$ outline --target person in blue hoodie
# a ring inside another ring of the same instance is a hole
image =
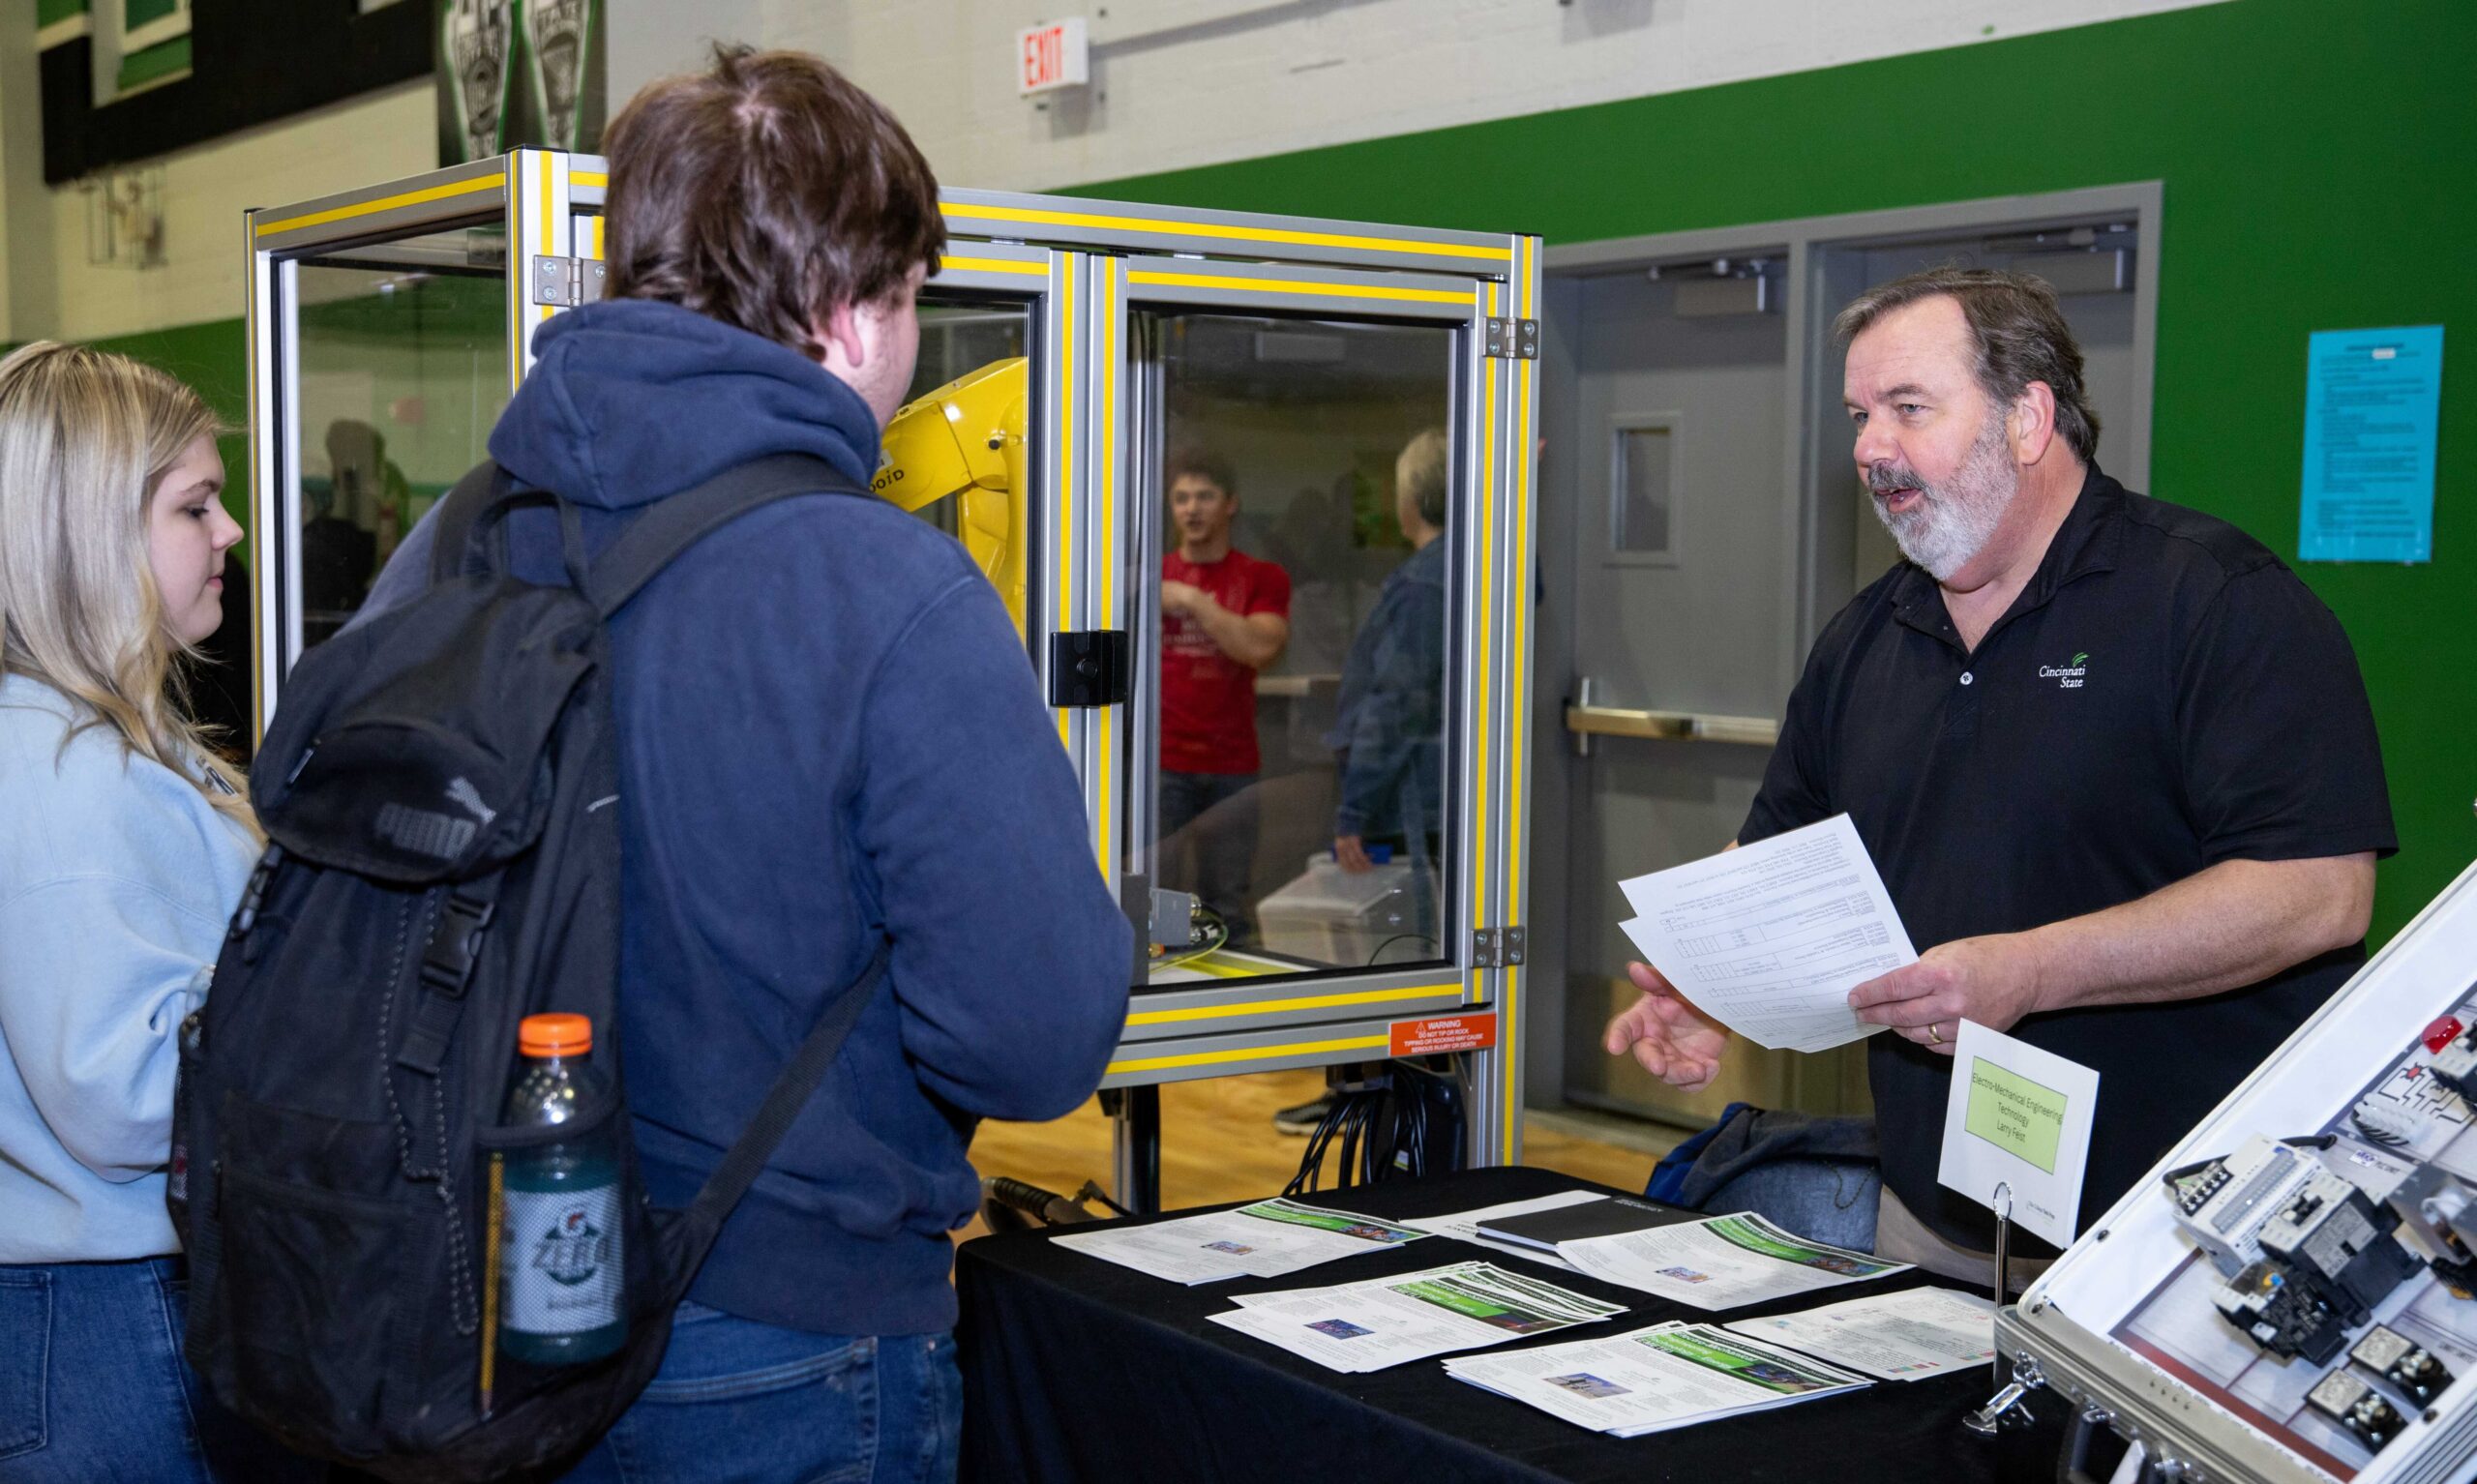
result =
[[[657,1204],[686,1205],[824,1007],[888,941],[892,969],[824,1083],[727,1225],[681,1309],[659,1376],[570,1479],[948,1479],[954,1471],[960,1410],[948,1233],[974,1213],[979,1187],[966,1155],[977,1119],[1062,1116],[1096,1087],[1124,1020],[1132,959],[1130,929],[1095,866],[1077,787],[1001,599],[953,538],[864,493],[785,500],[740,519],[676,559],[612,624],[624,872],[619,1004],[622,1060],[645,1183]],[[785,452],[819,456],[864,490],[914,368],[914,294],[944,244],[933,176],[911,140],[877,103],[814,57],[723,49],[709,73],[656,81],[607,131],[606,300],[550,319],[535,335],[536,363],[490,437],[491,456],[522,482],[582,505],[587,546],[603,544],[646,507],[746,461]],[[392,608],[427,581],[433,526],[426,519],[379,578],[366,611]],[[520,574],[561,581],[555,531],[520,514],[509,529]]]

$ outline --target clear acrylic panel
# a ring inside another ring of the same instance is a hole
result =
[[[950,296],[932,290],[921,294],[917,313],[920,329],[916,367],[906,402],[993,363],[1029,354],[1032,301]]]
[[[338,633],[362,604],[373,579],[406,531],[486,453],[488,434],[511,395],[504,228],[492,226],[460,229],[303,260],[296,266],[299,415],[293,457],[299,484],[301,528],[293,533],[301,577],[304,649]]]
[[[1025,632],[1033,524],[1028,504],[1033,444],[1030,361],[1033,305],[1030,300],[930,293],[920,299],[918,358],[904,405],[884,429],[884,462],[878,484],[883,495],[962,542],[1005,599],[1020,634]]]
[[[1158,358],[1158,465],[1141,485],[1160,491],[1151,549],[1158,556],[1160,632],[1138,650],[1157,669],[1159,734],[1151,838],[1135,843],[1138,865],[1156,887],[1197,897],[1203,939],[1155,960],[1151,985],[1443,963],[1449,808],[1450,509],[1455,336],[1452,328],[1182,312],[1157,315],[1144,330]]]

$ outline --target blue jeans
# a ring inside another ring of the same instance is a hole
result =
[[[1787,1158],[1759,1165],[1734,1177],[1705,1200],[1700,1209],[1714,1213],[1751,1211],[1797,1235],[1862,1252],[1873,1252],[1881,1177],[1874,1164],[1844,1160]]]
[[[293,1456],[214,1403],[180,1352],[186,1315],[186,1276],[177,1259],[33,1265],[0,1265],[0,1484],[89,1484],[100,1479],[148,1484],[274,1484],[324,1479],[326,1466]]]
[[[1247,946],[1255,941],[1253,874],[1260,812],[1256,775],[1197,774],[1163,770],[1159,777],[1159,826],[1156,835],[1163,847],[1156,886],[1191,892],[1225,920],[1233,946]]]
[[[851,1338],[805,1333],[740,1319],[694,1302],[681,1303],[661,1369],[642,1395],[561,1484],[952,1484],[957,1465],[962,1393],[953,1339],[947,1334]]]

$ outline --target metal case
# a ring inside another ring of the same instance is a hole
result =
[[[2344,1125],[2364,1093],[2404,1088],[2452,1123],[2418,1153],[2476,1182],[2477,1137],[2466,1104],[2436,1092],[2418,1040],[2424,1028],[2477,1002],[2477,866],[2464,873],[2070,1249],[1997,1322],[1998,1344],[2020,1378],[2061,1393],[2078,1408],[2084,1428],[2106,1426],[2148,1449],[2153,1478],[2213,1483],[2355,1480],[2359,1484],[2452,1484],[2477,1476],[2477,1385],[2462,1363],[2457,1380],[2426,1399],[2407,1388],[2396,1400],[2405,1420],[2370,1460],[2342,1456],[2266,1401],[2269,1389],[2229,1392],[2154,1341],[2173,1284],[2198,1284],[2211,1263],[2162,1189],[2169,1174],[2239,1150],[2253,1135],[2312,1135]],[[2326,1417],[2364,1386],[2308,1385],[2340,1377],[2383,1379],[2368,1356],[2397,1362],[2380,1326],[2350,1325],[2354,1350],[2324,1364],[2263,1361],[2293,1369],[2284,1386]],[[2435,1277],[2409,1280],[2436,1286],[2416,1301],[2431,1324],[2477,1353],[2477,1298],[2451,1298]],[[2358,1188],[2397,1188],[2397,1162],[2370,1150]],[[2232,1327],[2223,1337],[2195,1331],[2198,1344],[2241,1342]]]

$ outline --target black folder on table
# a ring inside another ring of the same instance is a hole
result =
[[[1478,1225],[1479,1233],[1503,1241],[1553,1252],[1561,1242],[1616,1234],[1705,1219],[1704,1214],[1628,1198],[1613,1198],[1489,1220]]]

